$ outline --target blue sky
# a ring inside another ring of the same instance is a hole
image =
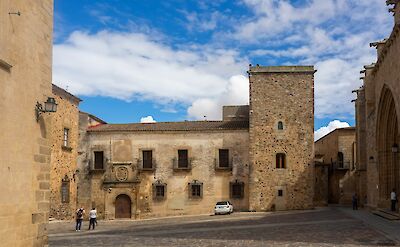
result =
[[[275,0],[230,0],[196,1],[172,0],[167,1],[105,0],[100,1],[84,0],[56,0],[55,5],[53,79],[55,83],[82,98],[81,109],[112,123],[149,121],[171,121],[220,118],[222,104],[248,104],[248,83],[246,72],[249,63],[267,65],[314,64],[318,70],[315,76],[315,129],[340,127],[354,124],[354,105],[350,102],[355,96],[350,92],[360,86],[359,73],[363,65],[374,62],[376,50],[369,48],[369,43],[386,37],[390,32],[393,20],[382,0],[295,0],[291,1]]]

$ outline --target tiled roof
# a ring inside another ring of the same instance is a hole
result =
[[[185,121],[183,122],[168,122],[146,123],[119,124],[104,124],[89,128],[89,132],[129,132],[134,131],[132,132],[161,131],[197,131],[216,130],[214,131],[223,130],[247,130],[249,127],[249,121]]]

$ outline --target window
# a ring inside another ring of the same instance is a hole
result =
[[[338,167],[340,168],[344,168],[344,156],[342,152],[338,152]]]
[[[276,155],[276,168],[281,169],[286,168],[286,161],[285,163],[286,155],[283,153],[279,153],[277,154]]]
[[[153,161],[152,150],[144,150],[143,152],[142,150],[143,160],[142,168],[145,169],[153,169]]]
[[[63,139],[63,146],[65,147],[69,147],[69,130],[68,128],[64,128]]]
[[[278,197],[282,197],[283,195],[283,190],[279,189],[281,190],[278,190]]]
[[[96,170],[100,170],[104,169],[104,152],[102,151],[95,151],[94,154],[94,169]]]
[[[62,179],[61,190],[61,202],[64,203],[69,203],[70,199],[69,195],[70,193],[70,181],[67,175],[64,175],[66,176]]]
[[[219,149],[219,158],[218,167],[221,168],[228,168],[230,167],[229,156],[229,149]]]
[[[189,183],[189,197],[192,198],[201,198],[202,196],[202,191],[203,183],[201,183],[195,180],[191,183]]]
[[[236,181],[231,183],[230,184],[230,192],[231,198],[233,198],[240,199],[244,197],[244,184],[245,183]]]
[[[188,150],[178,150],[178,168],[188,168],[189,166],[188,154]]]
[[[153,198],[157,200],[161,200],[166,198],[166,187],[167,185],[158,180],[159,181],[155,181],[157,182],[153,184]]]
[[[284,122],[280,121],[278,123],[278,130],[283,130],[283,123]]]

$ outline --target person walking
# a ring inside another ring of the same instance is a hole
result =
[[[95,225],[97,221],[96,219],[97,217],[97,212],[95,208],[93,207],[91,211],[89,213],[89,218],[90,222],[89,223],[89,227],[88,231],[89,230],[91,229],[91,225],[93,230],[95,229]]]
[[[396,211],[397,195],[394,188],[393,190],[392,188],[392,191],[390,195],[391,199],[391,211],[394,211],[392,212]]]
[[[355,194],[352,196],[352,202],[353,210],[358,210],[358,197],[357,193],[353,193]]]
[[[82,224],[83,220],[83,218],[85,211],[83,207],[79,208],[76,212],[76,231],[80,231],[81,229]]]

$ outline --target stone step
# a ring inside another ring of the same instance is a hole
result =
[[[376,211],[371,212],[375,215],[379,216],[388,220],[394,221],[395,220],[400,220],[400,217],[398,216],[393,215],[385,212],[386,211],[380,210],[374,210]]]
[[[377,210],[387,214],[389,214],[393,216],[398,217],[400,218],[400,214],[396,212],[390,211],[392,210],[385,209],[379,208],[381,209],[377,209]]]

